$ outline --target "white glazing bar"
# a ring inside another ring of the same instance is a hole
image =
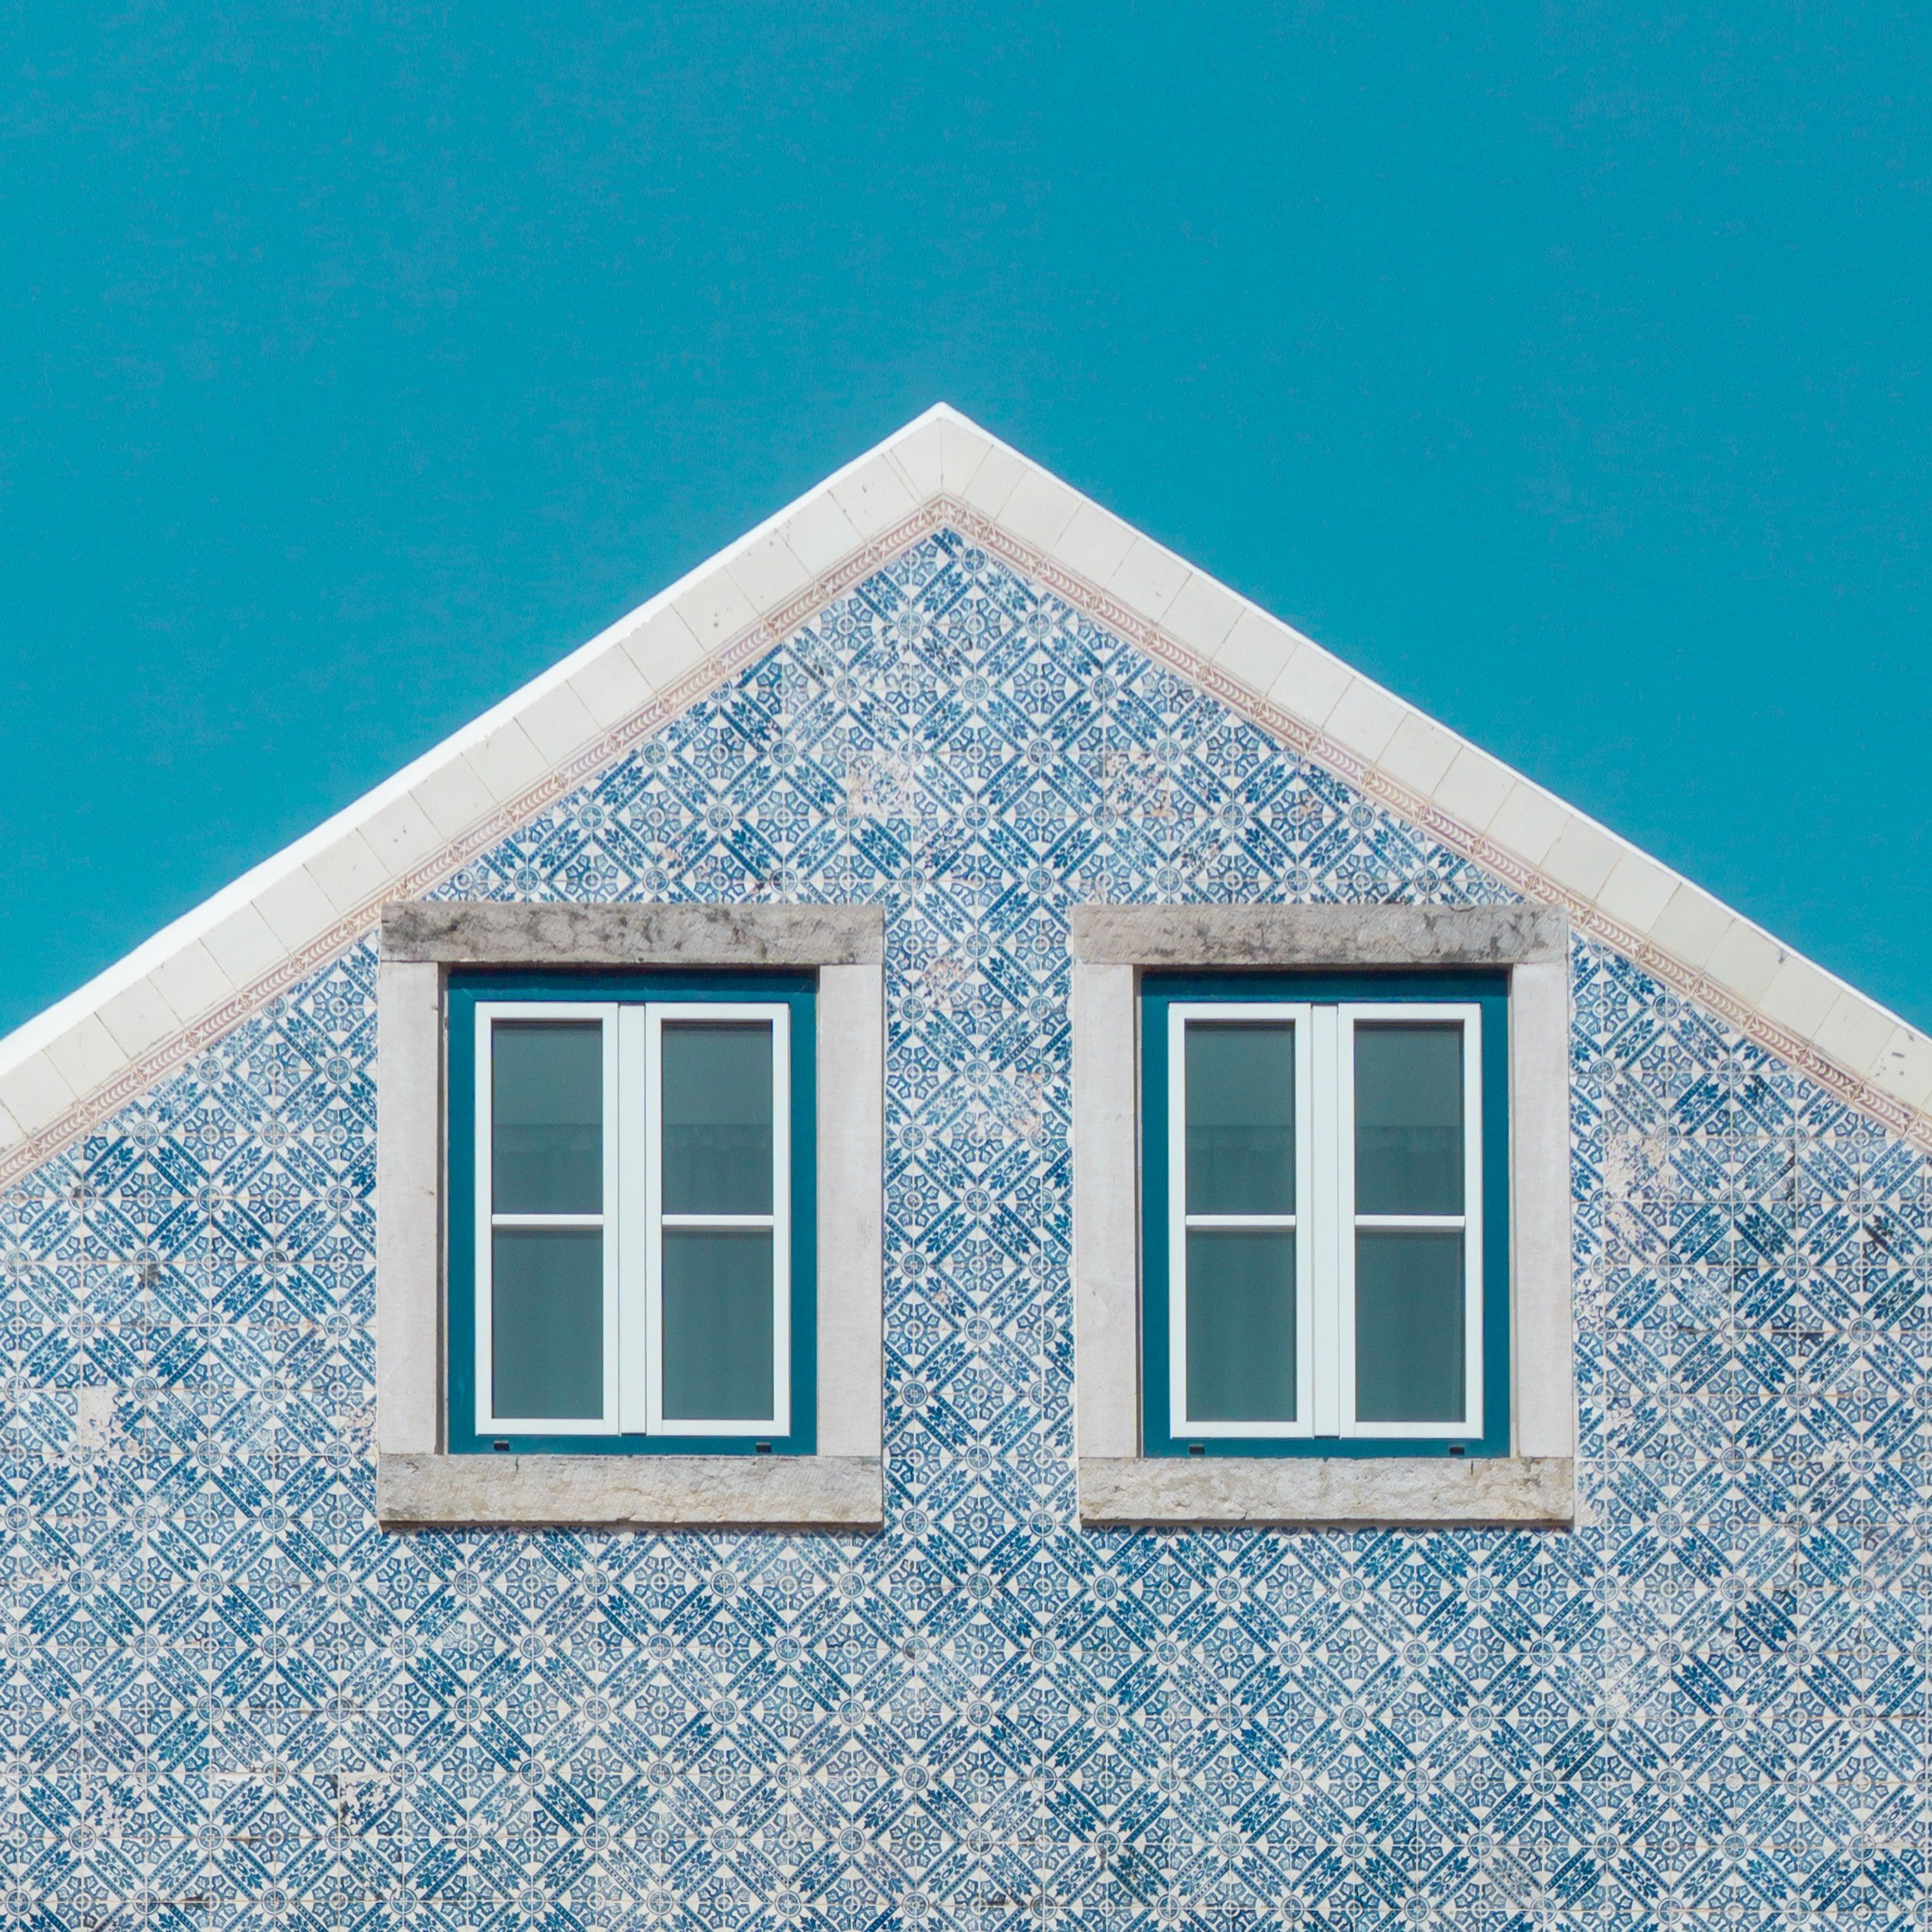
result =
[[[647,1301],[648,1209],[646,1177],[648,1146],[645,1128],[646,1015],[642,1005],[630,1005],[619,1009],[616,1122],[620,1169],[615,1196],[618,1219],[618,1427],[624,1434],[642,1434],[649,1425],[646,1395],[649,1377],[648,1314]]]
[[[603,1398],[600,1430],[620,1427],[621,1348],[621,1147],[618,1114],[621,1094],[620,1009],[614,1005],[600,1009],[603,1070],[602,1101],[602,1202],[604,1231],[602,1284]]]
[[[1168,1328],[1169,1426],[1172,1432],[1188,1429],[1186,1346],[1187,1323],[1186,1113],[1185,1107],[1186,1021],[1189,1009],[1176,1002],[1169,1007],[1167,1105],[1168,1245]]]
[[[615,1209],[622,1172],[617,1101],[621,1075],[617,1006],[603,1003],[530,1001],[480,1002],[476,1010],[475,1092],[474,1371],[476,1379],[474,1426],[480,1435],[595,1435],[610,1432],[618,1412],[620,1215]],[[602,1415],[590,1418],[508,1417],[494,1414],[494,1232],[497,1229],[579,1229],[603,1230],[603,1310]],[[535,1022],[598,1025],[600,1029],[602,1063],[602,1212],[495,1212],[494,1206],[494,1027]]]
[[[1345,1075],[1340,1063],[1343,1029],[1334,1008],[1317,1005],[1310,1014],[1312,1093],[1308,1138],[1311,1143],[1313,1199],[1308,1214],[1311,1230],[1314,1412],[1311,1432],[1317,1437],[1337,1437],[1341,1433],[1343,1338],[1341,1301],[1341,1232],[1345,1224],[1343,1162],[1340,1140],[1348,1110],[1341,1104],[1340,1088]]]
[[[772,1197],[774,1412],[771,1425],[775,1435],[786,1435],[792,1428],[792,1276],[791,1009],[781,1004],[771,1008],[773,1093]],[[824,1150],[821,1158],[835,1158],[835,1150]]]
[[[1186,1218],[1186,1225],[1191,1229],[1218,1229],[1294,1230],[1297,1225],[1297,1217],[1291,1215],[1189,1214]]]
[[[1466,1417],[1469,1433],[1480,1437],[1484,1428],[1484,1226],[1483,1222],[1484,1139],[1481,1017],[1480,1007],[1471,1009],[1464,1022],[1465,1289]]]
[[[1297,1330],[1297,1433],[1311,1435],[1314,1428],[1317,1360],[1315,1343],[1314,1238],[1321,1216],[1314,1182],[1313,1008],[1303,1005],[1294,1015],[1294,1102]]]
[[[1473,1438],[1482,1434],[1481,1374],[1483,1326],[1481,1232],[1481,1139],[1480,1009],[1469,1003],[1404,1002],[1382,1005],[1346,1004],[1339,1009],[1337,1150],[1340,1163],[1338,1253],[1340,1360],[1337,1391],[1343,1434],[1352,1436],[1438,1441]],[[1464,1075],[1465,1212],[1460,1215],[1354,1214],[1354,1030],[1358,1024],[1445,1024],[1461,1028]],[[1355,1307],[1356,1233],[1377,1231],[1460,1232],[1465,1233],[1464,1419],[1459,1423],[1359,1422],[1356,1418]]]
[[[644,1134],[647,1150],[641,1225],[644,1233],[643,1297],[648,1368],[643,1384],[644,1428],[660,1435],[784,1435],[791,1430],[790,1351],[790,1041],[789,1007],[776,1003],[651,1002],[645,1007],[643,1055]],[[666,1213],[662,1205],[663,1034],[666,1025],[761,1022],[770,1028],[772,1040],[773,1212],[767,1215]],[[681,1228],[760,1229],[772,1233],[772,1414],[758,1417],[676,1420],[664,1414],[662,1377],[664,1315],[663,1253],[664,1232]]]
[[[661,1426],[662,1299],[662,1137],[661,1047],[662,1008],[647,1005],[644,1072],[645,1209],[641,1231],[645,1253],[645,1380],[641,1386],[646,1431],[654,1432]]]
[[[471,1423],[477,1432],[487,1435],[492,1429],[493,1358],[491,1344],[493,1329],[492,1301],[494,1166],[491,1157],[493,1107],[492,1009],[480,1003],[476,1010],[473,1069],[474,1108],[473,1251],[473,1372],[475,1386]]]

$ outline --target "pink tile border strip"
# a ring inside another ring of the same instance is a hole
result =
[[[1932,1152],[1932,1114],[1915,1111],[1841,1066],[1701,973],[1609,917],[1591,903],[1464,825],[1320,732],[1269,703],[1099,588],[953,497],[937,494],[903,520],[864,543],[602,736],[481,820],[193,1023],[148,1051],[46,1126],[0,1155],[0,1186],[18,1179],[153,1086],[160,1078],[376,929],[382,903],[425,893],[672,720],[792,634],[802,623],[924,536],[948,526],[1088,615],[1247,719],[1534,901],[1563,907],[1576,928],[1709,1009],[1829,1091],[1909,1142]]]

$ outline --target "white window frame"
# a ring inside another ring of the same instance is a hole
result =
[[[513,1000],[478,1002],[476,1010],[475,1263],[476,1432],[481,1436],[544,1435],[780,1438],[789,1434],[791,1412],[790,1012],[785,1002],[687,1000],[599,1002]],[[773,1031],[773,1212],[759,1215],[668,1215],[661,1210],[661,1041],[664,1023],[740,1021],[769,1023]],[[756,1227],[772,1233],[774,1257],[774,1413],[757,1418],[668,1419],[662,1408],[662,1238],[666,1226]],[[492,1264],[494,1231],[504,1227],[601,1228],[605,1233],[603,1409],[596,1419],[516,1418],[494,1412]],[[603,1047],[603,1211],[599,1214],[498,1214],[493,1202],[494,1028],[526,1022],[599,1024]]]
[[[642,1074],[644,1150],[656,1150],[659,1157],[627,1161],[627,1183],[641,1192],[643,1320],[627,1323],[624,1410],[625,1430],[655,1436],[783,1436],[790,1433],[791,1274],[789,1009],[782,1002],[652,1002],[631,1010],[639,1018],[625,1043]],[[672,1023],[766,1020],[773,1028],[773,1212],[764,1215],[666,1215],[662,1209],[661,1038],[667,1020]],[[690,1421],[668,1419],[663,1412],[663,1235],[666,1228],[769,1229],[774,1238],[773,1412],[767,1417]],[[641,1387],[644,1398],[640,1414],[636,1392]]]
[[[478,1435],[608,1435],[618,1432],[622,1243],[622,1227],[618,1004],[533,1001],[479,1002],[476,1009],[474,1172],[475,1426]],[[494,1232],[503,1228],[601,1228],[604,1234],[603,1408],[595,1419],[523,1419],[499,1416],[494,1412]],[[602,1209],[599,1214],[497,1214],[494,1204],[494,1028],[498,1023],[598,1023],[602,1033]]]
[[[1484,1137],[1481,1009],[1475,1002],[1356,1002],[1332,1009],[1336,1034],[1333,1144],[1337,1166],[1333,1227],[1339,1252],[1332,1278],[1335,1284],[1336,1409],[1332,1433],[1343,1439],[1478,1440],[1484,1434],[1484,1283],[1482,1212]],[[1355,1414],[1356,1379],[1356,1233],[1365,1229],[1458,1230],[1465,1235],[1465,1421],[1461,1423],[1360,1422]],[[1355,1207],[1354,1030],[1360,1022],[1389,1024],[1459,1022],[1463,1028],[1464,1212],[1461,1215],[1361,1215]],[[1321,1101],[1317,1100],[1317,1130],[1320,1132]]]
[[[1167,1158],[1169,1425],[1171,1435],[1196,1440],[1478,1440],[1483,1435],[1484,1281],[1482,1235],[1483,1119],[1481,1007],[1474,1002],[1177,1000],[1168,1006]],[[1286,1023],[1295,1030],[1296,1214],[1284,1215],[1202,1215],[1189,1212],[1186,1201],[1186,1051],[1189,1023]],[[1187,1233],[1215,1227],[1287,1229],[1296,1232],[1297,1415],[1294,1422],[1196,1420],[1187,1411]],[[1363,1229],[1451,1229],[1465,1235],[1465,1419],[1461,1423],[1363,1422],[1356,1416],[1356,1232]],[[1463,1030],[1464,1213],[1455,1215],[1364,1215],[1355,1210],[1354,1028],[1362,1024],[1455,1023]]]
[[[1310,1005],[1279,1001],[1225,1002],[1176,1002],[1169,1009],[1168,1100],[1169,1411],[1174,1433],[1201,1438],[1301,1438],[1313,1433],[1316,1357],[1313,1242],[1304,1236],[1314,1193],[1314,1150],[1310,1131],[1314,1074]],[[1186,1198],[1186,1030],[1189,1022],[1234,1023],[1245,1022],[1287,1022],[1294,1031],[1296,1213],[1284,1216],[1196,1215],[1188,1210]],[[1292,1230],[1296,1233],[1297,1419],[1291,1422],[1196,1422],[1188,1416],[1186,1237],[1190,1230],[1218,1228]]]

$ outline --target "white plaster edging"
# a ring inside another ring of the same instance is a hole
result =
[[[882,963],[828,964],[819,968],[818,1009],[817,1441],[820,1458],[879,1458],[883,1443],[884,989]]]
[[[634,1458],[446,1455],[443,1410],[444,996],[448,964],[817,966],[817,1454],[750,1460],[795,1471],[838,1465],[824,1510],[851,1510],[851,1465],[877,1465],[883,1445],[884,914],[877,906],[523,905],[440,901],[385,907],[378,981],[377,1445],[399,1495],[444,1499],[438,1507],[454,1512],[507,1484],[513,1492],[478,1521],[552,1521],[579,1495],[597,1509],[646,1510],[661,1495],[671,1524],[696,1524],[707,1507],[658,1474],[654,1489],[609,1474],[612,1464],[700,1472],[739,1470],[745,1458],[648,1455]],[[720,1475],[730,1493],[715,1508],[753,1511],[772,1497],[795,1512],[819,1493],[799,1475]],[[809,1514],[784,1515],[784,1527],[820,1521]],[[868,1522],[835,1513],[822,1520],[863,1527]],[[716,1519],[750,1524],[763,1519],[741,1513]]]
[[[444,1043],[441,972],[432,963],[389,962],[378,971],[376,1268],[376,1355],[378,1447],[383,1452],[434,1452],[441,1445]]]
[[[1137,1065],[1134,968],[1130,964],[1076,962],[1071,973],[1071,1194],[1077,1444],[1081,1458],[1133,1458],[1139,1445]]]
[[[384,900],[419,894],[673,719],[861,579],[937,527],[949,524],[1396,813],[1536,900],[1563,906],[1579,929],[1700,1002],[1894,1133],[1932,1148],[1932,1039],[1608,831],[1352,670],[1307,638],[1145,538],[944,405],[938,405],[618,622],[431,752],[0,1041],[0,1186],[54,1155],[201,1048],[368,933]]]
[[[1573,1307],[1573,1175],[1570,1069],[1570,967],[1566,945],[1559,957],[1525,960],[1511,970],[1510,1017],[1513,1421],[1516,1453],[1527,1457],[1568,1457],[1573,1451],[1577,1395]]]
[[[1574,1465],[1568,1457],[1490,1458],[1082,1458],[1078,1471],[1079,1520],[1091,1528],[1160,1526],[1306,1528],[1570,1528],[1576,1520]]]
[[[1412,1500],[1438,1484],[1450,1500],[1468,1494],[1468,1468],[1540,1467],[1573,1453],[1576,1381],[1572,1306],[1572,1167],[1570,1139],[1569,942],[1564,916],[1547,907],[1268,906],[1082,906],[1071,912],[1073,1105],[1071,1140],[1076,1425],[1084,1500],[1087,1467],[1114,1472],[1139,1464],[1140,1404],[1137,975],[1143,968],[1476,966],[1503,968],[1510,974],[1513,1458],[1392,1460]],[[1146,1466],[1169,1471],[1134,1505],[1151,1510],[1163,1494],[1186,1495],[1195,1471],[1248,1465],[1249,1458],[1153,1459]],[[1385,1467],[1372,1458],[1346,1466]]]
[[[883,1463],[879,1457],[849,1456],[467,1455],[383,1453],[376,1463],[376,1514],[384,1529],[563,1527],[611,1530],[723,1529],[875,1532],[883,1527]]]

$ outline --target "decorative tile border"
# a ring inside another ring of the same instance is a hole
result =
[[[1495,875],[1529,900],[1564,908],[1576,927],[1683,994],[1704,1005],[1846,1102],[1917,1146],[1932,1150],[1932,1113],[1908,1108],[1704,973],[1603,912],[1597,904],[1477,832],[1323,732],[1296,718],[1058,562],[1018,542],[991,520],[957,506],[942,520],[1077,606],[1297,752],[1318,763],[1371,799]]]
[[[0,1155],[0,1186],[38,1166],[239,1023],[378,929],[383,904],[421,897],[670,723],[778,645],[799,625],[946,520],[936,504],[882,540],[867,543],[790,599],[779,612],[751,625],[616,725],[421,861],[398,875],[317,936],[289,952],[234,995],[143,1054],[37,1133],[29,1135]]]
[[[376,948],[359,943],[0,1200],[0,1304],[9,1378],[9,1584],[0,1658],[15,1739],[5,1899],[10,1921],[106,1927],[194,1911],[217,1926],[684,1924],[700,1931],[1067,1926],[1548,1927],[1928,1924],[1922,1711],[1927,1688],[1927,1310],[1932,1299],[1932,1162],[1594,941],[1570,952],[1579,1429],[1573,1532],[1085,1529],[1076,1517],[1068,931],[1074,903],[1248,904],[1281,890],[1328,904],[1495,905],[1511,890],[1091,619],[950,530],[927,540],[441,888],[484,901],[677,897],[727,905],[781,868],[803,899],[877,904],[888,923],[884,1531],[782,1535],[377,1530],[382,1474],[368,1438],[375,1384]],[[782,776],[760,753],[769,729],[795,753]]]
[[[1465,823],[1324,731],[1290,713],[1100,586],[955,494],[941,490],[885,530],[851,549],[770,612],[753,621],[604,733],[552,766],[543,776],[411,867],[208,1012],[143,1052],[51,1121],[0,1153],[0,1186],[31,1170],[239,1022],[372,931],[384,901],[421,895],[458,871],[471,859],[658,731],[788,637],[817,612],[934,530],[948,526],[1086,613],[1254,723],[1531,900],[1563,907],[1577,928],[1717,1013],[1842,1099],[1915,1145],[1932,1150],[1932,1113],[1907,1106],[1706,973],[1605,912],[1598,904]]]

